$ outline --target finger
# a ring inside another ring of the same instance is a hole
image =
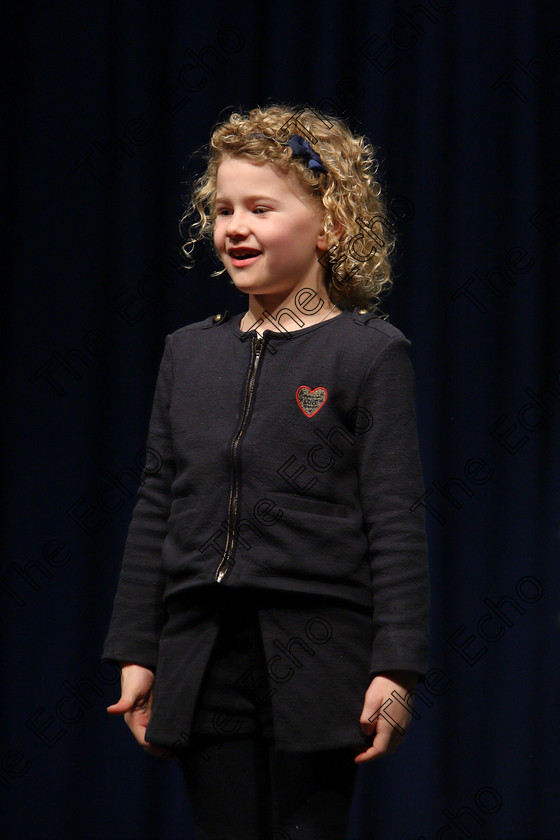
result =
[[[138,744],[146,751],[157,756],[170,755],[169,750],[163,747],[151,743],[146,740],[145,735],[148,721],[145,718],[140,721],[133,715],[125,715],[125,720]]]
[[[358,764],[373,760],[385,756],[390,751],[388,748],[388,742],[385,736],[381,737],[377,734],[371,746],[364,750],[354,757],[354,762]]]
[[[394,752],[404,739],[406,732],[401,733],[392,727],[386,728],[384,727],[379,729],[375,738],[371,746],[359,753],[354,759],[355,763],[361,763],[385,756]]]
[[[388,699],[382,694],[370,692],[366,694],[360,717],[360,724],[363,732],[368,737],[374,734],[378,728],[378,724],[384,722],[383,711]]]
[[[391,712],[383,711],[387,701],[377,700],[370,702],[367,698],[360,717],[360,723],[362,730],[366,736],[370,736],[375,732],[385,731],[391,734],[393,732],[397,735],[404,736],[405,731],[410,724],[412,717],[409,712],[403,712],[399,709]],[[397,745],[401,740],[397,739]]]
[[[139,745],[146,748],[148,747],[148,743],[145,739],[146,725],[139,724],[137,720],[131,719],[126,721],[128,726],[134,737],[137,741]]]
[[[122,691],[122,695],[117,703],[107,707],[107,711],[112,714],[121,714],[133,710],[140,710],[145,708],[149,705],[150,699],[150,692],[145,692],[138,689],[125,689]]]
[[[129,728],[138,742],[143,746],[147,744],[145,737],[145,733],[150,720],[150,713],[146,710],[140,710],[136,709],[125,713],[124,718],[126,724]]]
[[[107,707],[107,712],[111,714],[122,714],[128,711],[133,707],[134,701],[131,697],[121,696],[118,702]]]
[[[172,757],[172,754],[169,749],[159,746],[154,745],[149,742],[145,742],[145,746],[143,748],[149,753],[156,756],[161,757]]]
[[[380,716],[374,717],[370,710],[370,704],[366,703],[363,708],[360,718],[360,725],[363,733],[368,737],[372,736],[376,732],[377,722]],[[379,703],[378,706],[373,708],[379,708]]]
[[[367,749],[361,752],[353,758],[354,764],[360,764],[368,762],[376,758],[380,758],[380,755],[375,748],[372,746]]]
[[[390,734],[378,732],[371,746],[354,757],[354,763],[363,763],[383,756],[390,752],[389,746],[390,740]]]

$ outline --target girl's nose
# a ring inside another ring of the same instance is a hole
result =
[[[246,215],[246,213],[242,212],[234,212],[229,216],[226,228],[226,232],[228,236],[245,236],[250,232]]]

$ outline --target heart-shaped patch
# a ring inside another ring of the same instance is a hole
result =
[[[323,387],[317,387],[312,390],[307,386],[302,385],[297,389],[295,394],[297,403],[302,411],[307,417],[311,417],[315,415],[325,403],[327,398],[327,390]]]

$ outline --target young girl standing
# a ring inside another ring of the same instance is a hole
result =
[[[197,240],[212,237],[215,251],[234,284],[249,297],[246,313],[216,315],[167,335],[151,416],[147,449],[149,454],[130,528],[104,656],[122,664],[122,697],[107,711],[122,715],[139,743],[150,752],[176,756],[181,762],[199,840],[262,840],[268,838],[340,840],[346,836],[357,766],[396,749],[410,722],[411,691],[427,670],[428,574],[424,516],[416,502],[423,493],[408,339],[374,311],[380,295],[391,285],[389,258],[394,242],[376,173],[373,147],[339,120],[305,109],[272,106],[232,115],[211,134],[205,174],[195,183],[191,202],[199,220],[190,227],[185,253],[190,256]]]

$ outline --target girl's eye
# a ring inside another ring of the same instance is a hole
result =
[[[221,208],[216,211],[216,217],[230,215],[231,211],[227,208]],[[251,212],[260,214],[266,212],[267,212],[271,209],[267,207],[257,207]]]

